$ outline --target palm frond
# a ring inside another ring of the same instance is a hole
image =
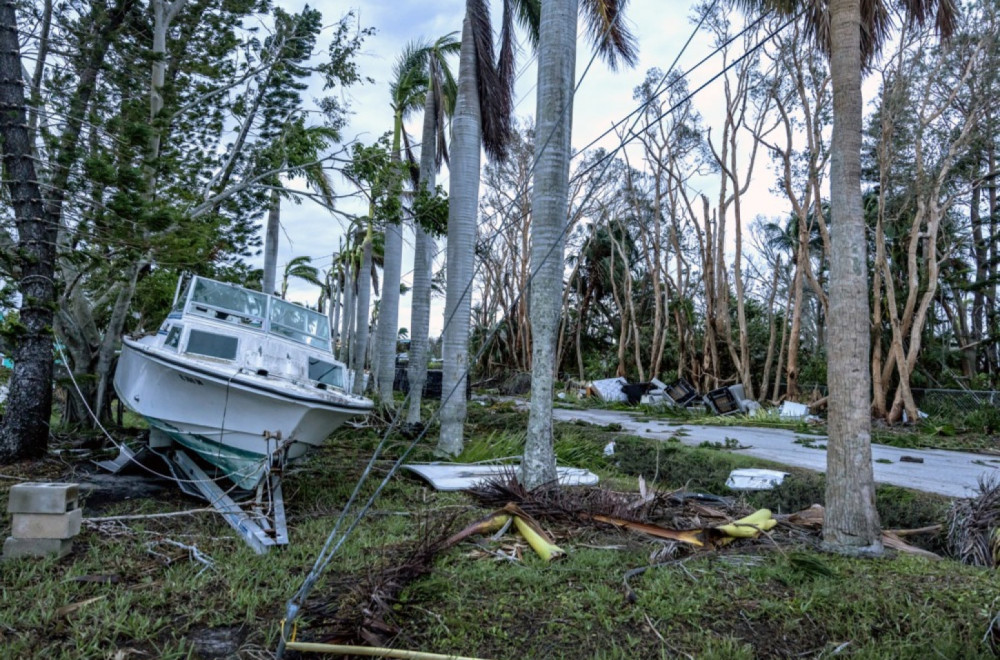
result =
[[[524,29],[533,48],[537,48],[539,36],[541,11],[541,0],[507,0],[514,5],[517,23]]]
[[[407,132],[404,129],[401,134],[406,161],[405,165],[415,189],[419,186],[419,176],[420,174],[418,162],[413,151],[411,141]]]
[[[407,43],[394,64],[392,81],[390,85],[390,96],[393,109],[405,116],[423,106],[423,100],[428,86],[427,73],[428,61],[431,57],[431,45],[425,41],[412,41]]]
[[[510,132],[510,111],[512,100],[500,82],[497,70],[493,62],[494,53],[492,29],[488,3],[484,0],[468,0],[467,5],[468,18],[474,43],[474,62],[476,69],[477,87],[480,109],[483,147],[490,158],[496,161],[502,161],[506,156],[506,150]]]
[[[636,64],[638,55],[638,45],[635,37],[626,25],[624,14],[629,0],[584,0],[582,6],[587,28],[587,34],[602,57],[613,71],[624,65],[631,67]]]
[[[829,0],[730,0],[730,4],[749,14],[773,11],[782,16],[804,15],[804,34],[817,45],[823,53],[829,56],[832,48],[830,23]],[[866,67],[873,62],[890,36],[893,26],[892,16],[886,0],[861,0],[861,29],[860,40],[862,59]],[[921,26],[928,25],[933,17],[934,27],[942,38],[948,39],[955,29],[959,10],[954,0],[899,0],[898,4],[902,8],[907,21]]]

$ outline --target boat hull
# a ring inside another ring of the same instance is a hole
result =
[[[207,359],[195,360],[173,354],[149,341],[124,339],[114,384],[119,397],[125,405],[146,419],[159,436],[152,439],[154,444],[164,436],[222,470],[238,487],[249,489],[255,488],[271,464],[272,456],[293,460],[303,456],[309,447],[317,446],[348,419],[371,410],[370,401],[307,383],[297,383],[279,377],[255,374],[230,364],[219,364]]]

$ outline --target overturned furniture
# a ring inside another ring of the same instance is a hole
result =
[[[685,378],[680,378],[666,388],[665,393],[676,406],[684,407],[695,402],[699,397],[698,391]]]
[[[760,408],[759,404],[745,396],[745,390],[742,384],[738,383],[733,385],[714,389],[704,396],[704,400],[711,410],[720,415],[743,414],[749,414]]]

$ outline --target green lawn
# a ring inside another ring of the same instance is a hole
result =
[[[814,549],[816,534],[778,527],[773,539],[739,541],[712,551],[698,551],[630,533],[557,516],[541,521],[568,555],[550,564],[542,563],[512,531],[495,541],[467,542],[439,553],[433,561],[401,577],[384,619],[387,643],[402,648],[489,658],[651,658],[655,657],[750,658],[760,657],[957,658],[992,657],[1000,641],[1000,581],[994,571],[908,555],[864,562],[823,554]],[[299,587],[377,442],[375,433],[346,429],[285,479],[291,546],[257,557],[212,513],[86,525],[71,555],[60,560],[0,562],[0,647],[9,658],[126,658],[271,657],[287,599]],[[489,513],[467,495],[436,493],[409,475],[397,475],[322,577],[299,624],[298,639],[308,641],[355,641],[344,636],[364,625],[367,588],[414,557],[412,550]],[[595,470],[608,488],[634,493],[639,475],[660,490],[681,488],[724,494],[722,483],[732,467],[765,464],[731,452],[619,437],[616,455],[608,461],[601,452],[611,433],[596,427],[562,423],[557,430],[560,459]],[[467,460],[516,454],[526,417],[508,407],[473,407]],[[947,501],[898,489],[879,489],[879,504],[886,527],[916,527],[942,520]],[[106,497],[83,501],[87,518],[200,509],[203,505],[168,488],[155,495],[121,501]],[[736,504],[746,510],[765,505],[777,512],[789,512],[822,499],[822,476],[795,471],[781,488]],[[88,463],[57,458],[0,468],[0,506],[15,478],[84,479]],[[371,493],[407,440],[392,441],[386,459],[378,462],[365,492]],[[214,562],[209,569],[176,543],[195,547]],[[920,544],[941,551],[940,537],[920,537]],[[431,459],[430,443],[417,449],[418,459]],[[626,572],[653,565],[644,572],[624,582]],[[661,523],[678,512],[659,512]]]

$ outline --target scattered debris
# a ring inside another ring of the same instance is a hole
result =
[[[917,463],[924,463],[924,459],[922,457],[918,457],[907,455],[902,455],[899,459],[900,462]]]
[[[705,402],[718,415],[744,414],[755,414],[760,408],[760,404],[746,397],[744,386],[740,383],[729,386],[718,388],[709,392],[704,398]]]
[[[673,400],[676,405],[683,407],[695,402],[699,397],[697,390],[684,378],[680,378],[665,389],[667,397]]]
[[[592,381],[588,386],[587,391],[588,396],[594,396],[606,402],[627,402],[627,397],[622,390],[623,386],[628,385],[628,381],[622,377],[616,378],[604,379]]]
[[[902,415],[902,422],[905,424],[911,421],[908,414],[904,408]],[[929,415],[918,409],[917,411],[919,419],[925,419],[929,418]]]
[[[639,402],[644,405],[655,406],[660,406],[667,405],[671,406],[675,405],[674,400],[667,395],[668,386],[660,380],[653,378],[650,382],[653,388],[644,393]]]
[[[727,478],[726,486],[734,490],[769,490],[782,483],[788,473],[775,470],[751,468],[734,469]]]
[[[783,418],[806,418],[809,414],[809,408],[807,405],[795,402],[788,401],[784,401],[779,409],[779,416]]]
[[[633,521],[597,514],[581,514],[582,518],[645,534],[654,537],[683,542],[697,547],[701,547],[705,544],[699,537],[702,530],[679,530],[666,528],[658,525]]]

